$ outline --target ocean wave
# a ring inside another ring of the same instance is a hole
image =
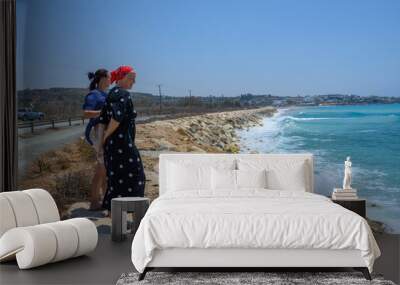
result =
[[[321,117],[299,117],[287,115],[287,116],[278,114],[274,119],[278,121],[278,122],[287,121],[304,122],[311,121],[332,120],[345,120],[358,119],[362,116],[341,116]],[[368,116],[372,119],[373,117],[376,120],[380,118],[384,119],[388,119],[388,118],[392,119],[396,119],[400,117],[400,115],[398,114],[387,114],[383,115],[382,114],[378,115]]]
[[[330,142],[334,141],[333,139],[325,138],[310,138],[308,139],[312,141],[323,142]]]
[[[369,130],[360,130],[357,132],[362,133],[370,133],[377,132],[377,130],[371,130],[373,129]]]
[[[395,113],[387,115],[387,117],[394,118],[400,118],[400,114],[398,113]]]
[[[281,117],[280,121],[288,120],[299,121],[312,121],[321,120],[338,119],[336,118],[319,117],[302,118],[290,116],[285,116]]]

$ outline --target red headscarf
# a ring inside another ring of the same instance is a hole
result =
[[[111,83],[112,83],[119,80],[123,79],[127,74],[132,72],[135,73],[134,69],[132,67],[128,66],[121,66],[115,70],[111,72]]]

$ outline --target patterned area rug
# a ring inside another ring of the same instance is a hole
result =
[[[316,273],[308,272],[221,272],[148,272],[144,280],[138,281],[139,273],[133,273],[123,274],[117,282],[117,285],[155,284],[159,285],[168,284],[177,284],[181,285],[188,284],[211,284],[215,285],[219,284],[226,285],[260,284],[275,285],[295,285],[299,284],[350,285],[366,284],[371,285],[396,285],[391,281],[385,280],[380,276],[373,275],[373,281],[366,280],[360,272],[320,272]]]

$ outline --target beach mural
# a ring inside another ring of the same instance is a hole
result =
[[[395,3],[375,9],[374,4],[350,5],[345,1],[322,3],[315,1],[249,1],[194,1],[68,0],[17,0],[17,53],[19,189],[44,188],[54,196],[63,218],[83,216],[92,218],[102,232],[110,232],[110,218],[104,209],[90,210],[91,189],[98,157],[84,135],[90,119],[82,111],[91,83],[87,74],[103,68],[110,72],[121,66],[131,66],[135,72],[135,83],[125,96],[133,103],[136,131],[135,145],[139,151],[145,174],[145,196],[153,200],[158,197],[158,157],[160,153],[176,152],[261,153],[290,153],[309,152],[315,155],[316,193],[329,196],[334,188],[342,185],[344,160],[350,155],[352,163],[352,187],[357,188],[359,197],[367,198],[367,213],[374,230],[400,233],[400,92],[398,82],[398,64],[400,60],[400,23]],[[114,82],[103,90],[106,95],[115,86]]]

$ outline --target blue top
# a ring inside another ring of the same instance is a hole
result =
[[[96,110],[94,111],[100,110],[102,109],[105,103],[105,102],[107,95],[108,94],[100,90],[95,89],[91,91],[86,95],[85,100],[83,105],[83,109],[86,110]]]
[[[94,89],[87,94],[83,105],[83,110],[90,110],[97,111],[102,109],[105,103],[106,98],[108,94],[100,90]],[[90,133],[93,127],[99,123],[99,117],[95,117],[97,118],[91,118],[85,130],[85,138],[91,146],[93,143],[91,139],[90,138]]]

